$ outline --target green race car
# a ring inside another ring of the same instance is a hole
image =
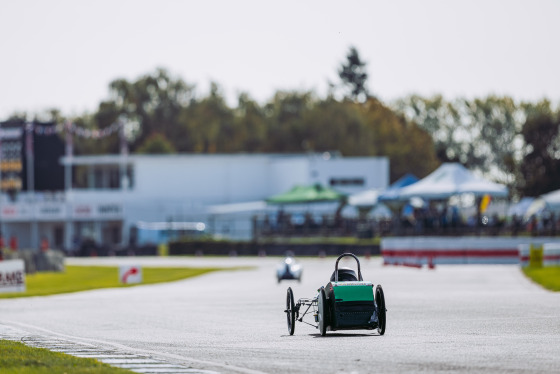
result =
[[[335,269],[328,284],[318,289],[318,295],[311,299],[301,298],[295,304],[292,288],[287,288],[286,309],[288,329],[290,335],[294,334],[296,320],[318,328],[323,337],[327,331],[364,329],[372,330],[376,329],[381,336],[385,333],[386,323],[386,311],[384,295],[381,285],[374,286],[372,282],[363,281],[359,260],[354,254],[346,253],[338,257],[335,264]],[[339,268],[339,261],[344,257],[353,257],[357,263],[357,273],[349,268]],[[313,314],[314,323],[304,322],[304,316]]]

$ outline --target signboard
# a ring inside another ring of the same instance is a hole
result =
[[[94,214],[94,209],[93,205],[89,204],[75,204],[73,208],[73,217],[76,218],[93,218]]]
[[[142,283],[142,270],[140,266],[128,265],[121,265],[119,268],[119,279],[120,283],[125,284],[135,284]]]
[[[23,125],[19,124],[15,125],[8,125],[4,124],[0,129],[0,170],[1,174],[0,183],[0,189],[6,191],[22,190],[22,169]]]
[[[66,206],[62,203],[45,203],[43,204],[37,204],[35,211],[35,217],[41,220],[64,220],[66,216]]]
[[[123,218],[123,205],[120,203],[77,203],[69,206],[65,203],[47,202],[33,204],[29,203],[9,204],[3,204],[0,208],[0,219],[6,221],[28,221],[34,218],[40,221],[61,221],[67,219],[68,215],[77,220],[119,220]]]
[[[106,219],[119,219],[123,217],[123,212],[122,205],[117,203],[102,203],[97,206],[97,214],[99,218]]]
[[[24,221],[29,220],[33,217],[32,207],[27,204],[11,204],[9,205],[2,205],[0,217],[1,215],[2,220],[9,221]]]
[[[122,204],[118,203],[104,203],[96,204],[78,203],[73,206],[72,216],[76,219],[122,219],[123,213],[123,209]]]
[[[24,261],[20,259],[0,261],[0,293],[13,292],[25,292],[26,288],[25,283],[25,270]]]

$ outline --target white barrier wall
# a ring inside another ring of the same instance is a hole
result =
[[[397,237],[381,239],[381,251],[385,265],[399,265],[419,267],[426,265],[433,266],[440,264],[520,264],[520,246],[524,245],[528,247],[530,243],[537,244],[551,243],[560,248],[560,238],[521,238],[477,237]]]

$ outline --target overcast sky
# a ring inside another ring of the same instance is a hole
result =
[[[490,94],[509,95],[518,100],[536,101],[545,97],[560,103],[560,0],[467,0],[299,1],[227,0],[200,1],[140,0],[58,0],[18,1],[0,0],[0,121],[15,111],[35,112],[55,107],[67,115],[78,115],[94,111],[101,100],[108,98],[108,84],[118,77],[132,81],[163,66],[174,76],[196,85],[198,96],[206,95],[211,81],[218,82],[231,105],[236,105],[237,93],[246,92],[260,103],[267,102],[277,90],[313,90],[320,96],[325,95],[328,81],[338,82],[337,69],[344,60],[350,46],[354,45],[367,65],[369,75],[368,88],[375,95],[387,102],[414,92],[425,96],[440,93],[449,99],[457,97],[484,97]]]

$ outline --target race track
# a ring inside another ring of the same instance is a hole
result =
[[[297,322],[294,336],[288,336],[284,310],[287,286],[292,286],[296,298],[314,296],[318,287],[326,284],[334,268],[334,258],[300,259],[304,266],[303,281],[276,283],[275,272],[278,258],[102,258],[98,259],[69,259],[74,262],[131,263],[158,266],[228,266],[251,265],[254,269],[218,272],[183,281],[121,289],[107,289],[55,296],[0,300],[0,335],[7,330],[35,336],[58,337],[77,342],[88,342],[124,351],[138,352],[156,359],[197,369],[228,373],[407,373],[415,372],[542,373],[560,372],[560,294],[546,291],[528,281],[517,266],[440,266],[433,270],[382,266],[379,258],[361,259],[364,279],[383,286],[387,305],[387,331],[383,337],[372,331],[328,332],[324,338],[312,327]]]

